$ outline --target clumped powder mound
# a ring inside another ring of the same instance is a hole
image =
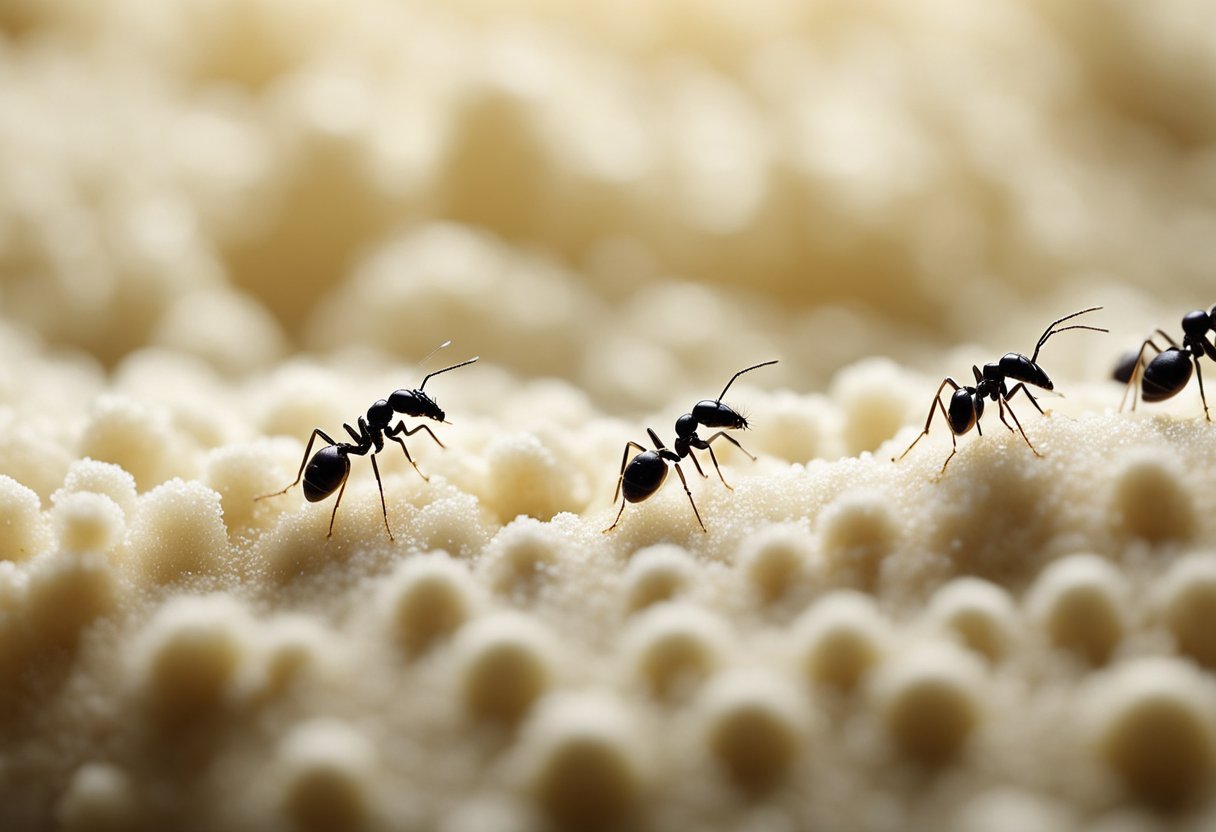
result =
[[[1111,368],[1158,327],[1179,340],[1184,313],[1216,303],[1216,11],[1211,3],[772,0],[760,3],[329,0],[12,0],[0,5],[0,828],[7,830],[724,830],[1201,830],[1216,825],[1216,444],[1194,379],[1171,400],[1122,408]],[[1099,304],[1079,322],[1112,330],[1054,335],[1037,357],[1061,395],[1011,399],[1028,441],[989,410],[953,456],[944,412],[910,453],[939,384],[1011,351],[1029,353],[1050,320]],[[391,435],[376,465],[354,454],[338,512],[290,487],[314,428],[343,443],[374,402],[424,381],[445,421],[405,418],[410,465]],[[778,359],[735,380],[725,398],[751,426],[713,444],[718,463],[682,461],[695,512],[676,472],[645,502],[612,504],[626,442],[675,444],[674,423],[744,367]]]

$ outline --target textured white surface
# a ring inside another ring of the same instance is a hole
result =
[[[1203,420],[1195,382],[1170,402],[1118,413],[1120,387],[1106,380],[1118,353],[1211,297],[1216,261],[1216,25],[1211,4],[962,2],[558,3],[116,0],[103,4],[17,0],[0,9],[0,828],[73,829],[766,830],[1202,829],[1216,824],[1216,428]],[[942,475],[950,438],[942,419],[902,462],[942,377],[1032,346],[1047,321],[1093,303],[1111,334],[1063,333],[1039,357],[1064,396],[1014,404],[1040,459],[990,411]],[[315,426],[338,438],[377,399],[476,353],[481,361],[427,383],[450,422],[406,440],[427,482],[391,446],[380,458],[392,543],[367,459],[357,457],[329,540],[332,500],[310,505],[289,483]],[[674,420],[744,366],[775,358],[729,390],[753,425],[738,437],[757,462],[719,442],[727,487],[685,465],[704,534],[675,476],[605,535],[622,448],[652,427],[670,444]]]

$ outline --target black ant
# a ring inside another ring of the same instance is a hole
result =
[[[426,424],[422,424],[407,430],[402,420],[390,426],[394,413],[425,418],[446,424],[444,412],[423,389],[431,377],[474,363],[479,357],[470,359],[427,374],[418,389],[398,389],[386,399],[377,400],[370,406],[365,417],[359,417],[357,431],[348,424],[342,425],[355,442],[337,442],[320,428],[314,429],[307,444],[296,479],[281,491],[259,496],[256,500],[283,495],[303,479],[303,494],[309,502],[321,501],[338,489],[338,494],[331,516],[327,538],[331,538],[337,510],[343,494],[350,470],[350,454],[362,456],[372,450],[371,461],[380,494],[384,522],[390,540],[394,540],[388,520],[382,484],[375,456],[383,450],[385,437],[401,445],[407,461],[428,482],[430,478],[420,470],[410,455],[403,438],[424,430],[441,448],[445,447]],[[318,435],[328,444],[309,459],[312,447]],[[439,349],[448,346],[446,341]]]
[[[1127,391],[1135,389],[1135,376],[1140,375],[1140,398],[1151,403],[1166,400],[1177,394],[1188,384],[1193,367],[1198,379],[1200,395],[1207,421],[1212,422],[1204,391],[1200,359],[1205,356],[1216,362],[1216,343],[1207,340],[1207,332],[1216,330],[1216,306],[1211,311],[1193,310],[1184,316],[1181,324],[1184,333],[1181,346],[1170,336],[1161,329],[1154,330],[1171,345],[1164,350],[1156,344],[1151,336],[1143,341],[1138,351],[1128,353],[1122,358],[1112,374],[1114,378],[1127,384],[1120,410],[1126,405]],[[1158,353],[1144,365],[1144,350],[1150,346]],[[1132,393],[1132,411],[1136,405],[1136,393]]]
[[[741,375],[752,370],[777,363],[774,359],[740,370],[730,379],[717,399],[699,401],[690,413],[680,416],[675,422],[676,438],[673,450],[667,448],[652,428],[646,428],[655,449],[651,451],[631,440],[625,446],[613,502],[623,493],[624,499],[612,525],[603,532],[608,533],[618,525],[627,502],[640,503],[658,491],[668,475],[668,463],[673,464],[680,478],[702,531],[707,532],[679,463],[685,458],[691,458],[699,474],[707,478],[692,450],[708,450],[715,468],[724,486],[733,490],[724,479],[711,443],[720,438],[727,439],[754,462],[756,457],[743,448],[739,442],[722,430],[703,440],[699,435],[698,428],[747,429],[749,425],[745,416],[721,401],[735,380]],[[631,447],[640,451],[629,461],[628,455]]]
[[[976,386],[961,386],[951,378],[944,379],[938,389],[923,431],[895,461],[902,460],[928,432],[934,416],[939,408],[949,424],[953,448],[940,470],[943,475],[949,462],[957,452],[957,436],[965,434],[973,427],[982,435],[979,421],[984,409],[984,398],[997,402],[1002,423],[1012,432],[1014,428],[1005,419],[1006,410],[1013,419],[1019,433],[1035,455],[1042,456],[1027,437],[1010,403],[1012,396],[1021,390],[1042,415],[1043,410],[1025,385],[1029,384],[1050,391],[1054,389],[1053,383],[1042,368],[1036,363],[1039,351],[1052,335],[1075,328],[1108,333],[1106,329],[1085,325],[1057,326],[1061,323],[1103,307],[1091,307],[1065,316],[1051,323],[1039,338],[1033,353],[1029,358],[1021,353],[1007,353],[998,362],[986,364],[982,371],[973,365]],[[948,409],[941,401],[942,390],[948,385],[954,389]],[[1019,382],[1010,389],[1006,387],[1007,378]]]

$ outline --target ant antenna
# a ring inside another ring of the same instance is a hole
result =
[[[420,391],[424,388],[427,381],[433,376],[447,372],[454,369],[472,364],[479,360],[479,355],[470,359],[430,373],[425,376],[418,389]],[[438,349],[439,349],[451,342],[447,342]]]
[[[716,401],[720,402],[725,395],[728,389],[739,376],[745,373],[758,368],[778,363],[778,360],[772,360],[757,364],[739,371],[730,379],[719,396]]]
[[[1109,329],[1086,325],[1071,325],[1066,327],[1056,328],[1058,324],[1086,313],[1101,310],[1102,306],[1095,306],[1078,311],[1065,316],[1051,323],[1037,342],[1034,352],[1030,359],[1031,363],[1035,363],[1040,350],[1045,343],[1052,335],[1065,331],[1079,329],[1108,333]]]
[[[449,339],[440,344],[429,352],[421,359],[416,363],[420,366],[424,364],[439,351],[447,347],[453,342]]]

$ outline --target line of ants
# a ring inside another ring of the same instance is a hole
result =
[[[338,442],[319,427],[312,431],[295,480],[284,489],[254,498],[259,500],[282,495],[302,481],[305,499],[316,503],[338,491],[326,536],[332,537],[335,518],[350,472],[350,455],[370,457],[379,492],[384,523],[389,539],[393,540],[376,456],[390,439],[400,445],[409,464],[428,481],[411,456],[404,439],[424,430],[439,447],[445,447],[426,423],[409,428],[396,415],[428,419],[447,425],[445,413],[423,389],[430,378],[477,362],[478,356],[427,374],[417,389],[400,389],[373,404],[354,426],[343,424],[353,442]],[[619,526],[626,504],[644,502],[661,488],[672,466],[679,477],[701,531],[707,531],[680,463],[690,459],[699,475],[707,477],[694,451],[706,451],[724,487],[733,490],[723,475],[712,443],[723,438],[753,461],[757,459],[726,431],[748,429],[749,420],[722,399],[741,375],[779,362],[775,359],[748,366],[732,376],[716,399],[699,401],[675,422],[675,441],[670,449],[653,429],[646,428],[653,449],[630,440],[624,447],[613,500],[621,499],[620,509],[605,534]],[[1052,391],[1055,385],[1037,361],[1040,351],[1052,336],[1075,329],[1107,333],[1106,328],[1076,323],[1060,326],[1080,316],[1103,309],[1097,305],[1055,319],[1041,334],[1030,357],[1013,351],[981,368],[973,364],[974,385],[964,385],[947,376],[934,395],[923,430],[893,462],[901,461],[927,434],[939,410],[951,431],[952,450],[943,463],[939,477],[957,453],[957,438],[974,428],[982,435],[980,423],[986,400],[996,403],[1001,422],[1011,432],[1017,432],[1034,455],[1042,456],[1026,434],[1012,406],[1012,398],[1020,392],[1042,415],[1043,411],[1029,387]],[[1210,311],[1194,310],[1183,316],[1181,344],[1160,328],[1120,359],[1111,376],[1127,386],[1119,410],[1125,409],[1129,393],[1133,411],[1139,398],[1152,403],[1172,398],[1187,386],[1193,371],[1197,378],[1206,421],[1212,422],[1203,385],[1201,358],[1216,361],[1216,305]],[[327,444],[312,456],[312,447],[319,436]],[[946,387],[953,388],[948,405],[941,400]],[[700,428],[719,430],[702,439]],[[1159,336],[1167,346],[1156,343]]]

